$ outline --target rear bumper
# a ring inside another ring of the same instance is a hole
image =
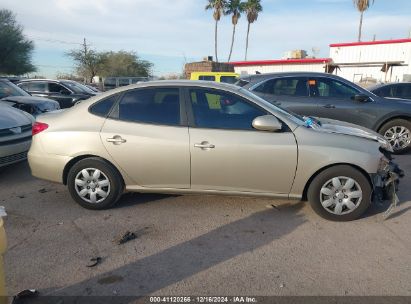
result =
[[[41,154],[36,153],[30,150],[28,154],[28,160],[32,175],[38,178],[55,182],[59,183],[63,183],[63,175],[64,169],[66,165],[71,159],[70,157],[45,153]]]

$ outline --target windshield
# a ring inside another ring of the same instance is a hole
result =
[[[94,92],[92,90],[81,84],[73,81],[62,81],[62,83],[68,87],[76,93],[80,93],[93,94],[94,96]]]
[[[25,91],[14,84],[8,81],[0,81],[0,99],[5,97],[12,96],[30,96],[30,94]]]

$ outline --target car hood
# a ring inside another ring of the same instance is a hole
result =
[[[4,104],[0,102],[0,129],[7,129],[25,125],[31,124],[34,122],[34,118],[29,114],[14,108],[8,105]]]
[[[321,119],[321,125],[313,128],[320,132],[339,134],[359,137],[375,141],[380,143],[383,148],[390,150],[390,146],[387,140],[381,135],[376,132],[361,126],[356,125],[335,120],[327,119]]]
[[[390,97],[381,97],[387,101],[392,102],[394,101],[395,102],[405,103],[410,104],[411,100],[409,99],[405,99]]]
[[[44,104],[49,103],[55,105],[57,104],[58,106],[58,102],[50,99],[40,97],[30,96],[7,96],[9,97],[4,97],[2,100],[14,102],[18,103],[29,104]]]

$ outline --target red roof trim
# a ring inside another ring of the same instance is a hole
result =
[[[404,39],[386,40],[374,41],[362,42],[344,43],[330,44],[330,47],[346,47],[351,46],[370,45],[388,44],[403,43],[411,42],[411,38],[406,38],[408,39]]]
[[[333,60],[330,58],[310,58],[306,59],[296,59],[274,60],[266,60],[250,61],[246,61],[230,62],[229,64],[237,66],[253,66],[274,65],[295,64],[314,64],[312,63],[322,64],[331,62]]]

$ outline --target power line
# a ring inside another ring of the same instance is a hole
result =
[[[41,41],[49,42],[54,43],[66,44],[75,45],[83,45],[83,43],[72,42],[56,39],[52,39],[36,37],[30,37],[30,39]]]

